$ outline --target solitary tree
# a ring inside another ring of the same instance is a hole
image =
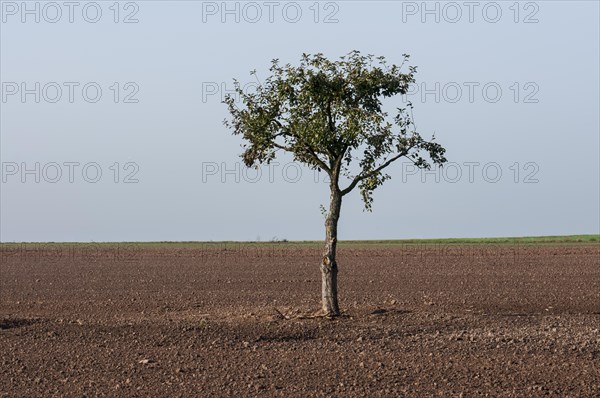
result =
[[[313,169],[327,173],[330,187],[330,201],[325,223],[325,250],[320,267],[322,275],[322,309],[326,315],[335,316],[340,314],[337,296],[337,266],[336,259],[337,229],[343,197],[359,187],[366,210],[371,210],[373,191],[389,178],[383,170],[400,158],[407,158],[420,168],[430,169],[430,162],[441,165],[446,161],[443,147],[431,140],[425,140],[416,132],[412,118],[412,103],[398,109],[392,118],[382,108],[382,99],[407,93],[417,68],[410,66],[405,74],[401,70],[409,57],[406,53],[400,66],[388,65],[384,57],[365,56],[355,50],[333,62],[320,54],[302,56],[299,66],[281,65],[277,59],[271,62],[270,76],[249,94],[234,80],[235,92],[241,101],[239,107],[235,97],[230,95],[225,98],[232,120],[225,120],[225,125],[244,138],[243,162],[249,167],[271,162],[279,151],[287,151],[298,161]],[[428,160],[421,155],[428,154]]]

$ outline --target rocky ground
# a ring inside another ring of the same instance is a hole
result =
[[[66,246],[32,245],[2,246],[0,275],[0,397],[106,396],[111,397],[208,397],[232,396],[299,397],[322,396],[361,397],[435,396],[585,397],[600,396],[600,245],[589,244],[537,245],[342,245],[340,249],[340,303],[345,315],[333,320],[309,317],[319,306],[320,279],[318,268],[320,247],[292,244],[235,245],[231,244],[165,245]]]

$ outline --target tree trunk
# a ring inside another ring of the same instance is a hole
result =
[[[336,260],[337,232],[337,227],[340,213],[342,198],[341,192],[337,186],[332,186],[330,200],[330,209],[325,222],[326,231],[325,248],[323,259],[321,264],[322,284],[322,308],[325,314],[329,316],[336,316],[340,314],[337,295],[337,274],[338,272]]]

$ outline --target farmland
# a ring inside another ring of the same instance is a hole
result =
[[[597,235],[522,239],[341,242],[338,253],[341,318],[329,319],[312,316],[319,306],[321,242],[205,243],[2,244],[0,276],[0,397],[69,396],[266,396],[297,397],[338,395],[347,397],[444,396],[595,396],[600,390],[600,245]]]

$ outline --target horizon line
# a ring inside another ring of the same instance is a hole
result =
[[[417,243],[434,243],[438,242],[459,243],[485,243],[519,241],[528,241],[531,243],[540,242],[555,243],[566,242],[600,242],[600,234],[576,234],[572,235],[556,235],[522,236],[479,237],[425,238],[379,239],[360,239],[338,240],[338,243]],[[279,244],[283,243],[312,244],[322,243],[325,240],[290,240],[285,239],[259,240],[226,240],[212,241],[191,240],[183,241],[173,240],[151,241],[0,241],[0,244],[204,244],[223,244],[227,243],[242,244],[266,244],[270,243]]]

